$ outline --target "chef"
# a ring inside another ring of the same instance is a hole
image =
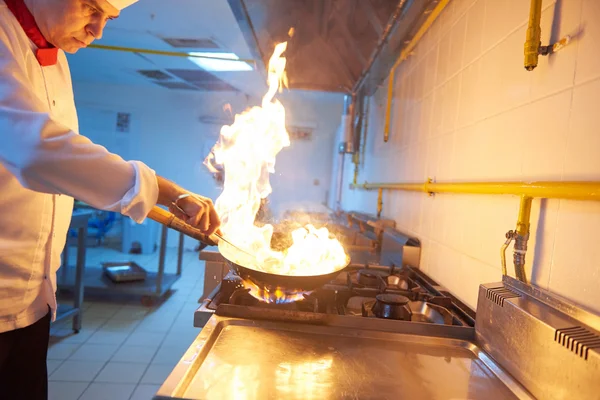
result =
[[[56,312],[56,275],[70,220],[74,197],[99,209],[119,212],[141,223],[155,204],[170,206],[175,203],[185,211],[187,222],[208,234],[219,228],[219,219],[210,199],[190,194],[181,187],[156,175],[152,169],[138,161],[126,161],[79,134],[70,73],[64,52],[74,53],[100,38],[107,21],[118,17],[121,10],[137,0],[0,0],[0,399],[47,399],[47,381],[46,360],[50,323]]]

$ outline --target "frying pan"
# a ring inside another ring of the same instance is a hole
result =
[[[228,262],[229,267],[232,270],[245,281],[250,281],[262,289],[279,289],[285,292],[307,292],[312,291],[322,286],[333,279],[348,266],[350,260],[347,258],[346,263],[335,271],[317,275],[284,275],[261,271],[250,266],[256,262],[241,254],[235,252],[229,244],[222,241],[219,244],[219,250],[222,255]]]
[[[282,275],[260,271],[239,264],[228,260],[228,264],[233,271],[244,280],[252,282],[260,288],[269,289],[279,289],[285,292],[309,292],[321,287],[333,279],[347,267],[348,263],[338,270],[319,275],[294,276],[290,275]]]
[[[219,251],[228,262],[230,269],[243,279],[252,282],[260,288],[271,289],[280,289],[283,291],[312,291],[322,286],[333,279],[341,272],[346,269],[350,261],[349,256],[345,264],[335,271],[317,275],[283,275],[265,272],[249,267],[255,262],[248,253],[245,254],[235,250],[235,246],[224,240],[220,240],[212,235],[209,237],[202,234],[199,230],[192,227],[169,212],[158,207],[153,208],[148,217],[158,222],[174,229],[207,244],[212,245],[218,243]]]

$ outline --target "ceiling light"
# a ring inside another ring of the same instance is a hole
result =
[[[244,61],[241,61],[237,55],[233,53],[211,52],[189,52],[190,57],[188,59],[206,71],[249,71],[253,70],[252,66]]]

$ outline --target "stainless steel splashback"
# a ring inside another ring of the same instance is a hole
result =
[[[520,282],[510,277],[505,277],[501,283],[480,285],[476,321],[476,338],[481,347],[519,381],[536,397],[542,399],[600,399],[600,317],[564,299],[549,292]]]

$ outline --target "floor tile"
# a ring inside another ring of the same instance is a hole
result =
[[[185,352],[189,347],[192,343],[183,343],[178,346],[161,346],[152,360],[152,364],[162,364],[175,365],[183,356]]]
[[[140,324],[140,320],[129,320],[114,318],[112,318],[102,326],[102,330],[108,331],[131,332]]]
[[[73,360],[101,361],[107,362],[117,350],[120,345],[112,344],[97,344],[85,343],[68,359]]]
[[[129,363],[113,362],[107,363],[94,381],[97,382],[124,383],[138,383],[148,367],[148,363]]]
[[[47,374],[50,375],[62,364],[63,360],[47,360]]]
[[[113,320],[118,319],[130,320],[134,319],[135,320],[139,320],[143,319],[149,314],[150,310],[146,307],[129,306],[125,306],[119,310],[111,319]]]
[[[130,333],[126,331],[125,332],[117,331],[105,331],[103,327],[102,329],[95,332],[87,341],[87,343],[94,344],[111,344],[120,345],[124,343]]]
[[[177,283],[177,289],[162,302],[151,307],[143,307],[137,299],[101,299],[87,296],[83,306],[83,330],[78,334],[72,334],[71,321],[62,321],[52,326],[52,334],[47,363],[50,379],[50,399],[70,400],[80,398],[84,400],[106,399],[117,400],[122,398],[136,400],[151,399],[199,332],[192,327],[197,298],[203,290],[204,263],[198,261],[198,253],[185,252],[183,262],[184,278]],[[88,260],[92,263],[101,260],[122,258],[123,254],[112,249],[92,247],[88,249]],[[133,255],[133,260],[156,269],[158,253],[151,255]],[[173,269],[176,261],[176,250],[169,249],[171,256],[166,258],[167,269]],[[72,298],[64,298],[63,303],[72,303]],[[74,247],[70,253],[73,260],[76,252]]]
[[[91,318],[84,315],[82,318],[82,328],[91,329],[95,330],[99,328],[105,324],[109,319],[110,318],[99,317],[95,317]]]
[[[173,369],[174,365],[154,364],[150,364],[143,377],[140,383],[145,384],[153,384],[162,385]]]
[[[95,329],[90,329],[84,328],[77,333],[76,333],[71,329],[64,329],[59,331],[53,336],[51,336],[51,342],[53,339],[56,343],[69,344],[81,344],[87,341],[96,331]]]
[[[139,384],[135,390],[130,400],[149,400],[153,398],[153,397],[159,389],[161,385]]]
[[[48,400],[77,400],[87,387],[88,387],[89,383],[85,382],[71,382],[49,381],[48,384]]]
[[[104,383],[92,383],[86,390],[80,398],[80,400],[128,400],[137,386],[134,384],[126,384]]]
[[[136,331],[129,336],[125,343],[126,346],[132,345],[135,346],[151,346],[155,345],[157,346],[161,344],[165,337],[167,333],[147,332],[138,332]]]
[[[49,379],[53,381],[89,382],[93,380],[104,365],[104,362],[94,361],[73,361],[67,360],[52,373]]]
[[[93,303],[88,309],[84,311],[84,317],[97,317],[110,318],[114,316],[122,307],[121,305],[108,305],[100,303]]]
[[[68,358],[75,353],[80,346],[80,344],[74,344],[56,343],[50,345],[48,351],[47,359],[52,360],[64,360]]]
[[[165,321],[161,320],[156,320],[142,321],[138,326],[134,332],[147,332],[164,333],[168,332],[171,327],[173,323],[174,319],[170,319]]]
[[[200,333],[200,328],[189,327],[183,328],[173,327],[169,332],[163,342],[163,346],[176,346],[181,347],[185,343],[188,348]]]
[[[143,363],[149,364],[156,353],[158,349],[158,345],[134,346],[129,346],[125,345],[120,348],[112,357],[111,361],[120,362]]]

